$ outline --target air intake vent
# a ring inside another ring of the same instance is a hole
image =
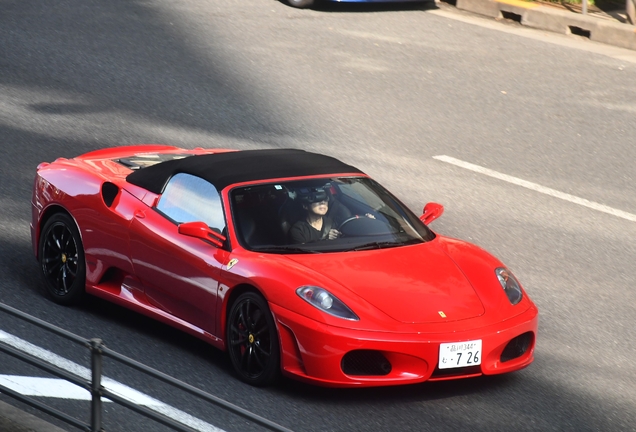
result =
[[[114,184],[109,182],[105,182],[102,186],[101,191],[102,197],[107,207],[111,207],[119,191],[119,187]]]
[[[370,350],[355,350],[346,354],[343,358],[341,365],[343,372],[348,375],[363,376],[382,376],[387,375],[391,372],[392,368],[391,364],[381,352]]]
[[[533,339],[533,335],[532,332],[527,332],[514,338],[508,343],[502,353],[501,358],[501,362],[506,362],[522,356],[527,351],[531,344]]]

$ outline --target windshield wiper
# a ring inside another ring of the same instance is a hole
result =
[[[409,240],[400,242],[391,241],[387,241],[379,242],[378,241],[366,243],[349,249],[344,250],[344,252],[353,251],[357,251],[388,248],[403,246],[419,243],[422,240],[415,238]]]
[[[379,242],[371,242],[360,245],[353,248],[344,250],[344,252],[353,251],[357,251],[378,249],[401,246],[405,244],[401,242],[393,242],[387,241],[383,242]]]
[[[306,249],[292,246],[263,246],[261,247],[256,247],[252,248],[253,251],[260,252],[277,252],[298,253],[322,253],[315,250],[310,249]]]

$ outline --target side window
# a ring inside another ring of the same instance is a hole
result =
[[[156,207],[162,213],[178,223],[198,221],[204,222],[212,228],[216,228],[222,231],[225,227],[225,220],[219,193],[213,185],[203,179],[189,174],[180,173],[173,176],[168,183]]]

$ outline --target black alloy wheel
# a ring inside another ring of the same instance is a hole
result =
[[[227,348],[231,363],[239,378],[249,384],[256,386],[264,386],[274,383],[280,371],[280,356],[278,338],[273,317],[264,298],[255,292],[247,292],[240,295],[232,305],[228,315],[227,328]]]
[[[39,246],[39,260],[41,272],[48,292],[56,303],[67,305],[78,303],[85,291],[85,261],[83,247],[79,231],[73,219],[65,213],[57,213],[46,222],[41,232]]]
[[[286,0],[289,5],[298,8],[307,8],[313,5],[314,4],[314,0]]]

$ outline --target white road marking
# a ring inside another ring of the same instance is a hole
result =
[[[201,432],[224,432],[223,430],[136,390],[107,377],[102,376],[102,385],[110,391],[136,404],[141,405]],[[90,381],[91,373],[89,369],[58,355],[5,332],[0,330],[0,341],[19,350],[24,352],[83,378]],[[21,384],[27,384],[29,380],[18,380],[12,378],[14,385]],[[0,383],[12,389],[13,387],[0,380]],[[66,383],[79,390],[83,389],[72,384]],[[82,394],[74,389],[73,395]],[[2,376],[3,380],[7,380],[6,376]],[[51,390],[42,389],[42,392]],[[25,391],[33,391],[26,388]],[[31,395],[40,396],[35,394]]]
[[[524,180],[508,175],[445,155],[433,156],[434,159],[501,180],[538,192],[595,210],[621,218],[634,222],[636,222],[636,215],[585,199],[549,188]]]
[[[26,396],[46,397],[76,400],[91,400],[91,395],[89,391],[62,379],[34,377],[10,375],[0,375],[0,385],[1,385]],[[111,402],[107,399],[102,399],[106,402]]]

